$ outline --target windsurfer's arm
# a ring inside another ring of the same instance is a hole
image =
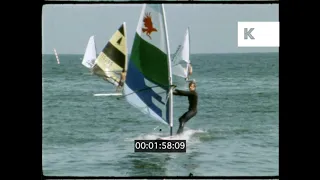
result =
[[[186,91],[175,89],[173,92],[174,95],[183,96],[188,96],[192,95],[192,92],[188,91]]]
[[[176,91],[178,90],[174,90],[171,92],[175,95],[179,95],[180,94]]]

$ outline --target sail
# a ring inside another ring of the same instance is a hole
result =
[[[60,64],[59,58],[57,52],[55,48],[54,47],[54,52],[57,62],[57,64]]]
[[[128,62],[127,78],[124,87],[124,95],[129,103],[145,114],[149,115],[154,119],[169,125],[172,127],[172,93],[170,89],[171,65],[169,46],[163,5],[159,4],[144,4],[140,16],[135,35],[130,58]]]
[[[188,67],[190,62],[189,57],[190,52],[189,51],[190,47],[189,49],[189,29],[188,27],[185,34],[183,43],[180,45],[178,47],[172,61],[172,73],[176,76],[187,78],[188,74]]]
[[[93,68],[93,73],[108,80],[111,83],[117,86],[120,80],[120,75],[123,70],[126,70],[127,49],[126,32],[126,26],[125,21],[120,27],[113,35],[97,58],[95,62],[95,64]]]
[[[94,36],[91,36],[89,39],[86,49],[83,59],[82,64],[86,67],[90,69],[92,68],[96,59],[96,48],[94,38]]]

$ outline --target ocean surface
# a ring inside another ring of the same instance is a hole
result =
[[[187,140],[187,153],[134,153],[134,139],[152,139],[169,134],[169,128],[145,115],[127,103],[124,98],[119,100],[115,97],[96,97],[92,94],[113,92],[115,88],[96,76],[90,75],[89,71],[81,63],[83,55],[59,55],[60,65],[53,55],[44,55],[42,60],[43,104],[43,138],[42,151],[43,173],[47,176],[185,176],[191,173],[195,176],[275,176],[279,174],[279,77],[279,62],[278,53],[248,53],[244,54],[191,54],[194,72],[192,76],[197,82],[197,91],[199,95],[198,114],[187,123],[185,131],[181,138]],[[188,98],[174,96],[174,131],[177,130],[178,119],[188,108]]]

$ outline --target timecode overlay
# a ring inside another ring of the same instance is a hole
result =
[[[186,151],[186,140],[135,140],[134,143],[134,152],[147,152],[166,153],[185,153]]]

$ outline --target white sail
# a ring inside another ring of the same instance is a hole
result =
[[[57,52],[55,48],[54,47],[54,52],[57,62],[57,64],[60,64],[59,58]]]
[[[92,68],[95,62],[96,58],[96,48],[94,38],[94,36],[91,36],[89,39],[86,49],[83,59],[82,64],[86,67],[90,69]]]
[[[172,71],[173,75],[178,76],[183,78],[187,78],[188,74],[188,68],[190,61],[189,57],[190,55],[190,44],[189,39],[190,41],[189,34],[189,28],[187,28],[184,38],[184,40],[182,44],[178,46],[178,47],[172,61]]]

